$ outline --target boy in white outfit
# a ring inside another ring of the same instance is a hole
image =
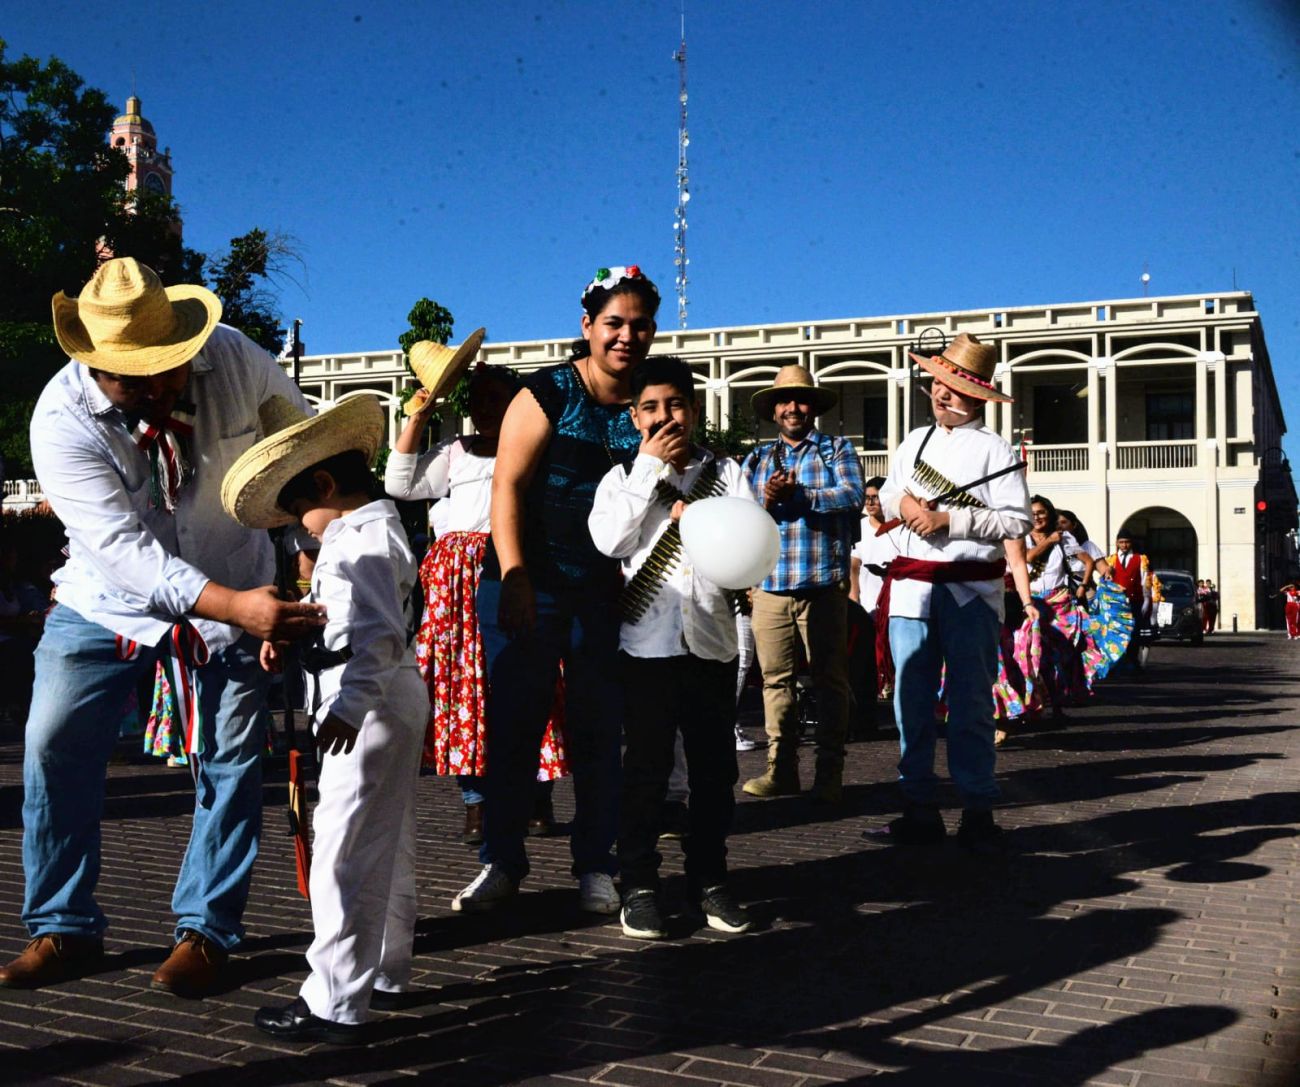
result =
[[[625,687],[623,786],[617,851],[623,888],[622,929],[632,938],[657,939],[666,936],[658,899],[660,813],[674,763],[674,743],[680,729],[689,781],[688,832],[684,842],[688,902],[712,929],[736,933],[749,929],[749,913],[735,902],[727,888],[726,838],[731,826],[737,770],[734,732],[737,637],[733,596],[695,572],[682,550],[676,525],[687,502],[718,494],[754,500],[737,464],[689,442],[698,414],[690,367],[672,355],[647,358],[631,376],[632,418],[643,438],[637,457],[627,469],[615,465],[600,482],[588,521],[594,545],[604,554],[621,558],[625,582],[620,633],[622,677]]]
[[[367,1041],[364,1025],[371,1008],[393,1008],[410,979],[415,912],[415,787],[429,706],[427,689],[416,668],[407,613],[417,570],[394,504],[381,498],[369,465],[385,431],[384,413],[374,398],[360,396],[312,419],[291,423],[248,451],[228,472],[221,497],[232,517],[253,528],[298,522],[322,544],[312,578],[310,600],[326,605],[328,620],[319,642],[304,651],[304,665],[315,674],[314,728],[321,757],[310,890],[315,937],[306,955],[311,971],[296,1000],[286,1006],[261,1008],[253,1020],[263,1032],[294,1041],[354,1044]],[[275,671],[283,664],[278,646],[267,642],[262,649],[262,666]],[[284,400],[276,408],[293,410]]]

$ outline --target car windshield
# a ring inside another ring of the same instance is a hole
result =
[[[1181,581],[1167,581],[1162,583],[1162,589],[1165,599],[1175,603],[1191,602],[1194,596],[1192,584]]]

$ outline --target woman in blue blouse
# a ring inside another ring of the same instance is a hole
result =
[[[630,461],[642,441],[627,412],[631,371],[647,356],[655,334],[659,292],[636,266],[601,268],[582,294],[582,334],[567,362],[532,373],[512,402],[502,425],[492,491],[491,540],[479,590],[478,611],[488,671],[487,723],[489,759],[485,781],[483,870],[451,903],[455,911],[486,911],[515,894],[529,867],[524,847],[539,748],[561,659],[566,683],[566,746],[576,794],[571,847],[583,910],[611,914],[619,911],[613,852],[619,809],[621,709],[616,677],[619,619],[615,604],[621,586],[617,562],[598,553],[586,527],[596,488],[612,464]]]

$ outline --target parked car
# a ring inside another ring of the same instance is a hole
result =
[[[1184,570],[1154,570],[1154,576],[1160,581],[1162,600],[1153,604],[1152,615],[1153,633],[1157,639],[1187,641],[1193,644],[1202,644],[1203,632],[1200,607],[1196,597],[1196,583],[1192,574]]]

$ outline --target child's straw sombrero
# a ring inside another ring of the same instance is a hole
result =
[[[277,504],[278,495],[288,482],[303,471],[335,455],[350,450],[359,450],[371,464],[387,429],[385,413],[374,395],[357,395],[314,417],[308,417],[284,397],[274,396],[258,409],[263,430],[268,436],[244,452],[225,474],[221,489],[221,501],[227,513],[245,527],[262,529],[296,524],[295,517]]]
[[[478,328],[459,347],[453,348],[430,341],[419,341],[410,348],[409,355],[411,366],[422,387],[430,392],[426,404],[447,394],[465,373],[477,354],[486,334],[486,328]],[[414,414],[417,409],[416,400],[410,399],[403,408],[407,416]]]

